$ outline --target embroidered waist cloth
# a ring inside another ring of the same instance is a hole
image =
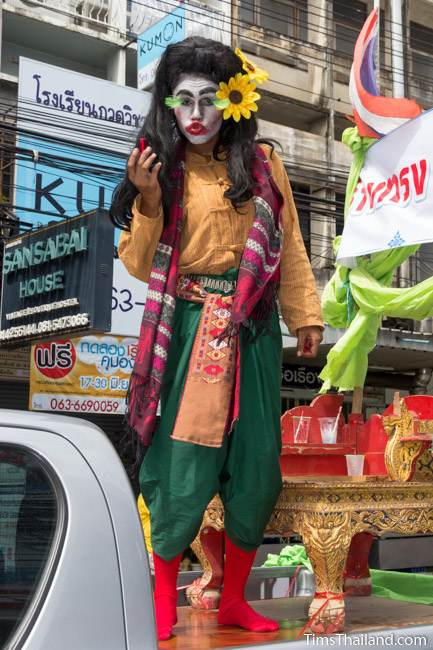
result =
[[[185,383],[172,435],[173,439],[211,447],[221,447],[226,433],[230,432],[239,415],[240,361],[238,336],[220,338],[229,325],[236,283],[233,271],[228,274],[231,279],[206,276],[179,276],[176,293],[177,298],[203,304],[201,315],[191,354]]]

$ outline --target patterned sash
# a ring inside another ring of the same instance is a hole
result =
[[[127,419],[128,424],[143,446],[148,446],[151,442],[155,426],[157,409],[171,338],[178,277],[181,232],[183,223],[183,200],[185,152],[181,151],[176,163],[173,176],[175,185],[169,219],[164,229],[154,257],[149,281],[148,292],[141,325],[137,353],[129,387]],[[252,319],[258,328],[267,321],[272,310],[279,281],[279,268],[282,245],[282,232],[281,213],[283,198],[271,175],[271,170],[265,154],[260,146],[256,145],[253,167],[255,217],[247,239],[242,257],[228,326],[222,334],[221,339],[230,334],[228,339],[232,339],[241,324],[248,327]]]
[[[177,290],[177,297],[190,301],[203,304],[201,315],[190,358],[186,380],[172,435],[172,439],[213,447],[221,447],[225,434],[230,432],[239,415],[239,385],[240,373],[239,336],[221,338],[230,323],[231,312],[233,305],[233,296],[226,296],[216,293],[207,293],[200,283],[180,275]]]

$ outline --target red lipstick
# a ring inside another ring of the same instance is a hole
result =
[[[208,129],[201,124],[201,123],[197,121],[193,121],[187,128],[186,126],[186,131],[191,135],[197,136],[200,135],[204,135],[208,133]]]

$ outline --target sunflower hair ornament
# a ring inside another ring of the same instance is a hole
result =
[[[216,93],[216,98],[212,102],[217,110],[223,110],[223,119],[226,120],[233,116],[234,122],[239,122],[241,117],[249,120],[252,112],[256,112],[258,109],[256,101],[260,99],[260,94],[256,92],[256,85],[266,82],[269,77],[269,73],[257,66],[245,56],[239,48],[235,48],[235,53],[242,63],[242,67],[246,74],[240,72],[229,79],[228,83],[222,82],[219,83],[219,89]],[[176,108],[182,104],[182,99],[179,97],[169,96],[164,99],[165,106],[171,109]]]
[[[236,48],[235,53],[242,62],[242,66],[243,70],[247,73],[251,81],[257,84],[261,84],[266,82],[269,77],[269,73],[259,67],[244,55],[240,48]]]
[[[233,116],[234,122],[239,122],[241,117],[248,119],[251,117],[251,112],[256,112],[258,109],[256,102],[260,97],[259,93],[255,92],[256,84],[251,82],[248,74],[237,73],[235,76],[230,78],[227,84],[224,81],[219,83],[220,90],[216,92],[218,103],[213,103],[218,110],[223,110],[223,119],[226,120]]]

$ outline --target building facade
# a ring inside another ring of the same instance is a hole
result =
[[[433,0],[294,0],[210,0],[185,2],[187,34],[200,33],[240,47],[270,73],[270,80],[261,90],[260,115],[260,136],[276,141],[291,180],[305,242],[319,287],[323,287],[334,272],[333,239],[342,232],[345,184],[351,155],[341,142],[341,134],[350,123],[347,117],[351,112],[348,93],[349,75],[355,41],[365,19],[373,6],[380,6],[379,82],[382,94],[415,98],[425,109],[433,106]],[[136,88],[137,72],[137,35],[180,5],[176,1],[91,0],[5,0],[0,6],[2,25],[0,80],[0,230],[5,237],[14,229],[14,188],[15,132],[18,74],[18,59],[20,55]],[[432,318],[422,322],[387,320],[383,322],[376,350],[371,354],[365,402],[371,409],[380,407],[389,400],[392,390],[397,387],[420,392],[427,390],[433,365]],[[396,286],[410,286],[431,275],[433,268],[433,245],[426,245],[400,269],[395,279]],[[309,400],[314,390],[294,384],[283,387],[284,407]],[[284,331],[284,359],[289,376],[296,365],[295,340]],[[324,365],[327,351],[341,333],[327,328],[321,357],[312,366]]]

